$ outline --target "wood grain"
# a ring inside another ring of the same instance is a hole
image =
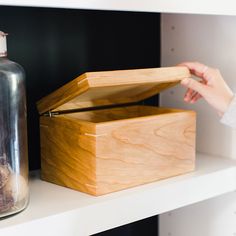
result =
[[[40,134],[41,156],[41,179],[60,185],[92,194],[97,191],[93,189],[96,187],[96,162],[95,158],[96,148],[95,137],[84,135],[87,133],[93,134],[95,128],[92,124],[88,125],[83,122],[79,123],[73,119],[68,119],[65,117],[40,117]]]
[[[130,106],[132,107],[118,108],[107,110],[73,113],[50,118],[51,117],[41,117],[40,123],[42,166],[42,178],[48,181],[91,194],[96,196],[169,177],[185,173],[194,170],[195,164],[195,133],[196,117],[194,112],[174,109],[140,106]]]
[[[57,90],[56,91],[41,99],[37,104],[40,115],[48,111],[61,111],[80,108],[100,106],[102,105],[121,104],[140,101],[156,94],[165,89],[175,85],[182,79],[190,76],[189,70],[185,67],[167,67],[165,68],[156,68],[146,69],[126,70],[114,71],[94,72],[90,72],[83,74]]]
[[[113,126],[106,123],[101,123],[97,125],[97,134],[99,135],[96,142],[96,169],[97,195],[115,191],[129,187],[138,185],[186,173],[194,170],[195,166],[195,116],[194,112],[179,111],[171,113],[163,113],[157,116],[143,117],[139,119],[133,119],[116,122]]]

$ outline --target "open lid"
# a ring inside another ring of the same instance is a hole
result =
[[[51,111],[55,112],[62,111],[101,106],[116,104],[123,104],[141,101],[158,93],[161,91],[177,84],[184,78],[190,77],[190,71],[185,67],[164,67],[162,68],[140,69],[111,71],[93,72],[85,73],[66,84],[54,92],[43,98],[37,103],[39,113],[42,114]]]

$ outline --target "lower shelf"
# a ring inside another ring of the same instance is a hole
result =
[[[39,236],[43,235],[72,236],[77,235],[81,236],[94,234],[100,232],[126,224],[195,203],[229,192],[236,190],[236,161],[201,154],[197,154],[197,166],[196,171],[188,174],[179,176],[114,193],[98,197],[95,197],[49,183],[40,180],[37,172],[31,173],[30,184],[30,202],[28,208],[19,214],[0,221],[0,234],[5,236],[14,235],[22,236],[29,235]]]

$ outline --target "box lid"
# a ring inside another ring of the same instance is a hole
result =
[[[124,70],[111,71],[91,72],[85,73],[76,78],[42,99],[37,104],[40,115],[49,111],[61,111],[72,110],[82,108],[86,108],[116,104],[124,104],[141,101],[158,93],[163,90],[175,85],[180,82],[182,78],[190,77],[190,71],[185,67],[164,67],[160,68]]]

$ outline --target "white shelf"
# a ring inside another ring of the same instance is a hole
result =
[[[185,1],[187,0],[164,0],[162,1],[154,0],[93,0],[37,0],[39,1],[32,0],[0,0],[0,5],[14,6],[47,7],[64,8],[85,9],[108,10],[135,11],[151,12],[174,13],[182,13],[205,14],[232,15],[236,15],[235,1],[233,0],[218,1],[202,0],[195,1],[193,0]]]
[[[0,235],[8,236],[11,235],[23,236],[28,235],[40,236],[44,235],[71,236],[78,236],[89,235],[152,216],[208,199],[222,194],[236,190],[236,161],[199,154],[198,153],[196,171],[188,174],[149,184],[106,195],[99,197],[95,197],[52,184],[39,180],[37,173],[32,173],[30,184],[31,199],[28,208],[19,214],[0,221]]]

